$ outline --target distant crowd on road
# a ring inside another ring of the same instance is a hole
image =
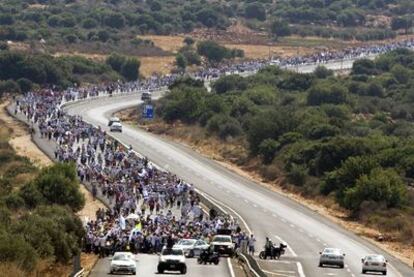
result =
[[[193,78],[201,80],[213,80],[218,78],[227,74],[238,74],[246,72],[255,72],[269,65],[276,65],[285,68],[292,68],[303,65],[312,64],[325,64],[334,61],[345,61],[360,58],[364,58],[386,53],[399,48],[405,48],[414,49],[414,38],[398,41],[394,41],[387,43],[355,47],[349,47],[339,51],[326,50],[306,55],[289,57],[245,61],[240,63],[221,64],[215,67],[204,68],[189,74]],[[98,86],[92,86],[81,88],[73,87],[64,92],[63,100],[68,101],[85,98],[116,93],[127,93],[145,91],[153,91],[166,88],[183,75],[175,72],[175,74],[159,75],[154,75],[144,80],[140,80],[131,82],[123,82],[119,81],[114,83]]]

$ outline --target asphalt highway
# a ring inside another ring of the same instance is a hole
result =
[[[225,258],[221,258],[219,265],[199,265],[194,257],[190,259],[186,259],[187,269],[187,276],[228,276],[228,271],[227,262]],[[154,276],[161,276],[180,275],[180,272],[166,272],[163,274],[157,274],[158,255],[139,254],[136,261],[137,271],[135,276],[149,277]],[[108,258],[100,259],[89,276],[94,277],[110,276],[109,273],[109,266],[111,261],[109,257]]]
[[[266,264],[266,270],[280,276],[309,276],[313,277],[330,276],[361,276],[361,259],[365,254],[376,253],[384,254],[389,261],[388,276],[401,276],[405,277],[414,276],[414,271],[403,263],[371,244],[338,226],[317,213],[297,203],[250,180],[240,176],[186,147],[132,127],[125,125],[122,133],[110,133],[126,145],[132,145],[135,150],[144,155],[158,165],[178,175],[218,201],[224,208],[241,217],[248,227],[258,239],[258,249],[263,244],[266,236],[270,238],[275,242],[284,241],[289,245],[287,253],[279,262],[273,262],[274,266],[269,268]],[[110,98],[103,98],[69,105],[66,109],[69,113],[82,115],[84,120],[107,130],[107,119],[113,112],[137,105],[141,102],[138,95],[129,95]],[[333,268],[318,268],[319,253],[325,247],[339,247],[346,253],[345,261],[347,266],[343,269]],[[225,276],[228,271],[214,276]],[[107,269],[110,264],[104,264]]]

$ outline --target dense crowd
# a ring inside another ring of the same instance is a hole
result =
[[[92,251],[104,256],[116,251],[129,249],[134,252],[159,252],[163,244],[172,244],[181,238],[200,238],[209,242],[214,234],[220,229],[231,229],[237,243],[246,237],[234,219],[221,216],[206,215],[202,210],[200,200],[192,186],[170,173],[159,169],[146,159],[137,155],[131,147],[126,147],[106,135],[105,131],[83,121],[81,117],[68,115],[61,108],[61,103],[106,94],[153,90],[170,85],[179,75],[175,74],[165,76],[154,76],[148,79],[129,83],[119,82],[99,86],[79,87],[74,86],[63,91],[58,91],[52,88],[40,90],[35,93],[28,93],[16,102],[16,112],[22,112],[44,139],[56,142],[55,158],[60,161],[76,163],[79,178],[82,182],[90,184],[94,197],[99,195],[105,199],[110,208],[97,211],[96,220],[86,220],[86,224],[85,251]],[[414,48],[414,39],[385,45],[353,48],[337,52],[323,52],[302,57],[279,59],[278,63],[283,66],[316,62],[319,63],[331,60],[352,58],[377,54],[402,47]],[[225,65],[221,67],[207,69],[194,73],[193,77],[205,79],[219,77],[227,72],[244,71],[255,71],[269,64],[269,61],[248,61],[241,64]]]
[[[102,256],[121,250],[130,250],[134,252],[160,252],[162,245],[171,244],[182,238],[192,238],[203,239],[209,242],[218,229],[230,229],[233,233],[240,232],[237,222],[230,218],[219,216],[206,215],[201,206],[200,200],[192,186],[170,173],[157,168],[145,158],[139,157],[130,147],[126,147],[106,135],[105,131],[84,122],[80,116],[72,116],[67,114],[58,107],[62,99],[66,96],[65,92],[56,92],[52,90],[44,90],[35,94],[31,92],[17,102],[17,112],[21,112],[36,126],[39,133],[42,138],[56,142],[55,158],[62,162],[75,162],[77,166],[77,171],[80,181],[91,185],[94,198],[98,195],[103,197],[111,208],[98,211],[96,220],[86,220],[85,225],[86,231],[85,244],[85,251],[98,253]]]

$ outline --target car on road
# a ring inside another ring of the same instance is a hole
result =
[[[110,274],[119,273],[130,273],[134,275],[136,274],[136,263],[134,254],[130,252],[115,252],[111,260],[110,269]]]
[[[111,132],[122,132],[122,124],[119,122],[115,122],[111,124],[110,129]]]
[[[141,96],[141,100],[144,101],[150,101],[151,99],[152,94],[151,93],[150,91],[146,92],[143,92]]]
[[[194,256],[199,256],[203,250],[205,250],[209,248],[209,244],[204,241],[205,240],[197,239],[181,239],[172,247],[175,248],[179,248],[183,250],[185,256],[189,258],[196,257]]]
[[[365,274],[368,272],[379,272],[386,276],[387,272],[387,261],[384,256],[376,254],[371,254],[362,258],[362,273]]]
[[[186,260],[183,250],[179,248],[170,248],[164,247],[161,252],[159,258],[159,260],[157,268],[158,273],[161,274],[165,272],[163,271],[178,271],[182,274],[186,274],[187,271]]]
[[[214,252],[218,252],[220,255],[225,254],[229,255],[231,258],[234,254],[234,244],[230,235],[217,235],[213,237],[213,238],[210,245],[212,246]]]
[[[325,265],[330,265],[339,266],[340,268],[344,268],[344,264],[345,256],[341,249],[335,248],[325,248],[320,254],[319,266],[322,267]]]
[[[119,118],[117,117],[111,117],[108,122],[108,126],[111,127],[112,124],[116,122],[120,122],[119,123],[121,122]]]

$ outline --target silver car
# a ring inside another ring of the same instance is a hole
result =
[[[110,127],[110,131],[113,132],[122,132],[122,124],[119,122],[113,122]]]
[[[344,262],[345,254],[343,253],[341,249],[333,248],[325,248],[320,254],[319,266],[322,267],[325,265],[330,265],[339,266],[340,268],[344,268]]]
[[[380,272],[384,275],[388,274],[387,273],[387,260],[383,257],[385,256],[375,254],[371,254],[366,256],[361,260],[362,264],[362,273],[364,274],[368,272]]]
[[[186,257],[191,258],[195,256],[199,256],[202,251],[207,249],[209,248],[209,244],[204,241],[200,239],[180,239],[174,246],[174,248],[178,248],[182,249]]]

